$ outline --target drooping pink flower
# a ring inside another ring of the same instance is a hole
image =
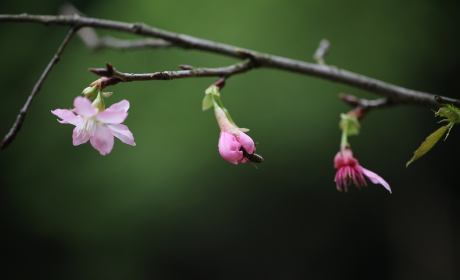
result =
[[[239,130],[239,137],[225,131],[221,131],[218,146],[220,155],[226,160],[234,164],[238,164],[238,162],[244,163],[247,162],[247,158],[243,154],[243,149],[249,154],[254,153],[254,141],[247,135]]]
[[[243,163],[247,162],[248,159],[244,155],[244,151],[248,154],[253,154],[255,149],[254,142],[250,137],[240,130],[228,120],[228,118],[223,110],[218,106],[215,110],[215,114],[221,131],[218,144],[219,150],[220,155],[226,160],[234,164]]]
[[[342,191],[342,184],[347,192],[347,187],[353,182],[359,189],[362,186],[367,186],[366,180],[363,175],[369,178],[369,180],[375,184],[380,184],[383,186],[391,193],[391,189],[388,183],[381,177],[375,173],[360,166],[357,160],[353,157],[351,149],[342,148],[340,152],[338,152],[334,159],[334,166],[337,170],[338,168],[335,178],[336,185],[338,190]]]
[[[127,126],[121,124],[127,117],[130,104],[126,99],[114,104],[102,112],[95,108],[88,99],[81,97],[76,97],[74,101],[75,112],[79,115],[75,115],[72,111],[65,109],[57,109],[51,112],[63,120],[57,120],[61,123],[65,123],[72,124],[76,126],[73,131],[73,145],[76,146],[85,143],[89,140],[93,147],[103,155],[110,153],[114,144],[114,135],[124,143],[135,146],[134,138]]]

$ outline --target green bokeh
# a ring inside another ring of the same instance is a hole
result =
[[[4,240],[2,272],[11,279],[340,279],[348,278],[397,279],[453,279],[455,244],[459,245],[459,233],[452,205],[460,199],[454,159],[458,151],[454,145],[459,136],[458,127],[453,129],[449,138],[407,169],[405,164],[419,144],[439,126],[428,108],[401,106],[374,111],[363,120],[361,134],[349,139],[355,155],[363,166],[376,172],[388,181],[394,192],[390,196],[383,187],[372,184],[360,191],[353,187],[347,194],[335,191],[333,160],[340,144],[339,115],[350,109],[336,98],[340,91],[370,99],[378,96],[346,86],[306,76],[269,69],[258,69],[230,78],[222,92],[222,99],[237,124],[251,129],[249,135],[259,143],[257,150],[266,160],[257,170],[246,164],[235,166],[220,158],[217,148],[219,129],[212,111],[201,112],[201,102],[206,88],[217,79],[212,78],[126,83],[111,88],[115,95],[105,100],[107,106],[127,98],[131,105],[126,123],[134,134],[137,145],[132,147],[115,140],[115,147],[109,155],[102,157],[89,143],[74,148],[71,138],[72,126],[59,124],[50,110],[71,107],[74,98],[97,77],[86,70],[91,67],[103,67],[107,61],[123,72],[144,73],[178,69],[178,63],[201,67],[218,67],[236,63],[235,59],[193,50],[171,49],[90,52],[78,38],[74,38],[49,76],[32,105],[20,133],[11,146],[0,154],[1,208]],[[158,28],[309,62],[320,40],[326,37],[332,44],[326,63],[405,87],[458,98],[459,48],[457,15],[460,7],[453,1],[347,1],[140,1],[75,1],[78,8],[88,16],[131,22],[142,22]],[[0,104],[0,135],[6,134],[35,83],[67,32],[67,27],[20,23],[1,23],[0,84],[2,88]],[[17,1],[0,4],[2,13],[57,14],[62,1]],[[98,29],[99,34],[131,39],[132,35]]]

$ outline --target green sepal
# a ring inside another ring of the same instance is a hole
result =
[[[360,134],[359,133],[360,128],[360,124],[356,116],[345,114],[341,114],[341,120],[339,124],[340,129],[343,130],[346,128],[347,128],[347,136],[356,135]]]
[[[210,94],[206,94],[202,102],[202,110],[204,111],[214,106],[213,102],[214,104],[213,96]]]
[[[219,88],[217,86],[213,85],[212,85],[206,89],[205,92],[206,95],[210,95],[211,94],[215,96],[220,96]]]
[[[204,111],[212,107],[212,106],[216,106],[216,101],[220,106],[220,94],[218,86],[212,85],[206,89],[205,92],[205,96],[202,102],[202,110]]]
[[[88,87],[83,90],[82,93],[83,94],[84,94],[86,98],[90,100],[94,98],[95,97],[98,92],[99,94],[99,88],[96,86],[91,86],[93,87]]]
[[[449,124],[445,126],[443,126],[428,136],[426,139],[421,145],[414,153],[414,155],[411,160],[406,163],[406,168],[413,162],[425,154],[436,144],[452,125],[453,124]]]
[[[102,91],[99,90],[97,97],[94,100],[92,104],[93,107],[99,111],[97,112],[103,112],[105,109],[105,105],[104,100],[102,96]]]

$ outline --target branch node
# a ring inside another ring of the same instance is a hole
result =
[[[195,68],[195,67],[188,65],[184,65],[180,64],[179,67],[180,68],[184,70],[191,70]]]
[[[131,29],[134,33],[138,34],[142,31],[143,27],[143,24],[141,23],[133,23],[131,27]]]
[[[151,77],[155,80],[170,80],[170,76],[169,73],[165,72],[156,72],[151,75]]]
[[[218,79],[213,85],[217,86],[220,89],[218,90],[223,90],[221,89],[225,86],[226,80],[226,78],[224,77],[222,77]]]
[[[355,108],[348,113],[355,115],[358,119],[358,120],[362,119],[369,111],[374,109],[388,107],[394,105],[394,102],[390,99],[382,98],[374,100],[359,99],[355,96],[342,93],[340,93],[339,98],[346,103]]]
[[[261,64],[259,60],[252,52],[242,49],[236,49],[236,53],[237,51],[241,56],[243,58],[248,59],[251,61],[252,65],[252,67],[257,68],[261,66]]]
[[[99,79],[98,86],[99,87],[102,89],[106,88],[106,87],[115,85],[122,81],[122,80],[116,77],[102,77]]]
[[[106,66],[107,70],[107,74],[106,76],[110,77],[111,75],[112,77],[115,70],[113,66],[109,63],[107,61]]]

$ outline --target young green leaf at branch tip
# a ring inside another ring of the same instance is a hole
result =
[[[217,86],[213,85],[210,86],[210,87],[206,89],[205,94],[205,96],[202,102],[202,110],[204,111],[210,108],[214,105],[214,96],[220,96],[219,90]]]
[[[435,116],[440,116],[446,118],[438,122],[448,122],[449,124],[440,128],[436,131],[428,136],[418,149],[414,153],[414,155],[411,160],[406,163],[406,168],[413,162],[422,156],[430,150],[440,139],[446,133],[445,141],[446,140],[454,124],[459,123],[460,121],[460,110],[454,106],[450,104],[443,104],[444,107],[441,107],[436,113],[435,111]]]
[[[458,123],[460,122],[460,109],[450,104],[443,104],[444,107],[442,107],[437,111],[439,112],[435,112],[435,116],[441,116],[447,118],[445,119],[440,121],[444,121],[449,122],[453,124]]]
[[[414,153],[414,155],[411,160],[406,163],[406,168],[413,162],[422,156],[430,150],[440,139],[452,125],[453,124],[449,124],[445,126],[443,126],[433,133],[429,135],[426,139],[421,145]]]
[[[214,102],[213,99],[212,95],[205,95],[205,96],[202,102],[202,110],[204,111],[212,107]]]
[[[444,140],[445,141],[449,135],[451,128],[452,130],[453,125],[460,122],[460,109],[459,109],[454,106],[450,104],[443,104],[443,106],[446,106],[441,108],[437,111],[439,112],[435,112],[435,116],[439,116],[447,118],[440,121],[438,122],[449,122],[450,126],[448,131]]]

